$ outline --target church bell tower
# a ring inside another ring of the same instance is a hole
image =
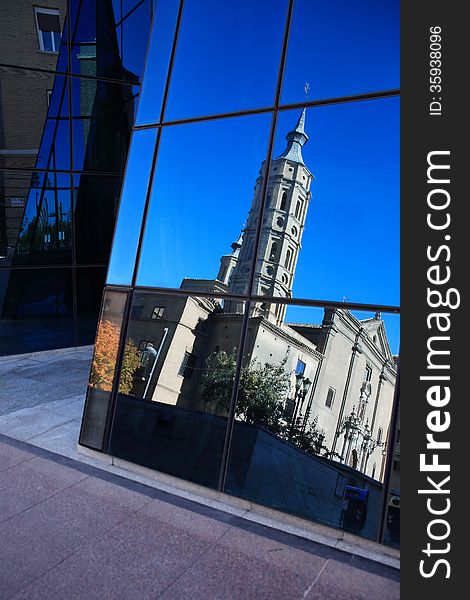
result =
[[[272,161],[269,179],[253,288],[253,295],[290,298],[292,294],[292,286],[301,243],[306,216],[311,196],[310,187],[313,177],[303,161],[302,148],[308,139],[305,129],[306,109],[303,109],[295,128],[286,135],[287,147],[279,157]],[[251,264],[255,250],[255,240],[266,164],[263,162],[256,184],[252,205],[244,228],[241,246],[229,283],[229,293],[243,294],[248,291]],[[262,315],[279,326],[284,320],[286,305],[259,302],[256,306],[254,315]],[[229,310],[235,310],[231,304]]]

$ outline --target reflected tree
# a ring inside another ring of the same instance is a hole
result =
[[[242,368],[236,413],[237,418],[253,425],[264,426],[279,435],[283,426],[282,419],[285,400],[290,389],[290,374],[285,370],[286,358],[278,365],[267,363],[263,364],[256,358]],[[201,398],[204,403],[205,410],[217,414],[226,415],[229,407],[236,367],[237,348],[230,353],[224,351],[212,353],[206,360],[206,370],[201,385]]]
[[[324,444],[325,433],[318,426],[318,416],[305,427],[303,414],[299,413],[294,423],[285,417],[285,404],[291,388],[291,374],[286,369],[287,355],[280,364],[262,363],[256,357],[242,368],[238,398],[235,414],[237,419],[252,425],[266,428],[283,440],[288,441],[301,450],[309,454],[330,457],[328,449]],[[206,370],[201,383],[201,396],[206,411],[224,416],[228,413],[236,367],[237,350],[235,349],[230,353],[222,351],[212,353],[206,360]]]
[[[133,388],[135,375],[141,364],[141,354],[138,348],[132,339],[128,338],[126,341],[122,363],[119,386],[119,393],[129,394]]]
[[[90,379],[90,386],[106,391],[111,391],[113,383],[116,359],[119,347],[120,331],[120,327],[107,319],[99,323],[95,344],[95,348]]]

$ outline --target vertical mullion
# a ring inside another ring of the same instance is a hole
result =
[[[265,163],[264,175],[260,197],[260,206],[254,244],[254,250],[251,265],[251,270],[248,284],[247,299],[243,321],[238,354],[230,404],[220,470],[218,490],[223,492],[226,482],[234,424],[236,405],[240,382],[244,351],[249,323],[249,317],[251,310],[251,301],[253,293],[253,286],[256,270],[257,259],[261,233],[262,223],[270,173],[272,155],[276,130],[279,105],[287,53],[287,49],[293,10],[294,0],[289,0],[287,11],[275,93],[274,109],[272,117]]]
[[[388,499],[390,488],[395,446],[399,412],[400,400],[400,364],[398,364],[397,371],[397,377],[396,381],[388,439],[387,441],[388,451],[385,468],[383,489],[382,494],[382,502],[379,525],[377,539],[378,543],[384,543],[384,539],[388,507]]]

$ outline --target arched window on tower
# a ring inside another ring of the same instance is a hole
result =
[[[298,220],[300,217],[302,207],[302,203],[301,200],[298,200],[296,206],[295,212],[295,216]]]
[[[292,256],[292,250],[289,248],[287,251],[284,265],[286,269],[290,269],[290,265]]]
[[[287,192],[283,192],[281,200],[280,209],[281,210],[286,210],[287,198]]]
[[[271,246],[271,249],[269,257],[270,260],[275,260],[277,252],[277,243],[275,242],[273,242]]]

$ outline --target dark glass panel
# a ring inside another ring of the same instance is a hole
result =
[[[122,325],[127,297],[127,293],[105,290],[95,342],[91,372],[87,392],[80,434],[79,443],[97,450],[102,450],[103,443],[108,414],[109,404],[114,381],[116,363],[118,356]],[[81,279],[87,275],[80,275]]]
[[[57,88],[54,100],[54,118],[48,118],[41,125],[42,135],[35,165],[37,169],[67,170],[71,169],[70,142],[69,107],[69,95],[70,87],[68,79],[64,85]]]
[[[70,175],[50,172],[46,173],[34,172],[31,176],[26,204],[23,211],[21,224],[15,245],[13,261],[14,265],[70,264],[72,260],[72,225],[70,179]]]
[[[86,345],[93,344],[95,339],[101,301],[102,301],[106,272],[106,266],[101,267],[81,267],[76,269],[77,318],[78,341],[78,345]]]
[[[250,116],[168,127],[163,130],[158,155],[137,280],[139,285],[188,289],[202,291],[215,291],[242,294],[247,292],[253,258],[254,236],[248,238],[244,253],[240,255],[241,231],[247,218],[257,219],[262,178],[259,174],[266,152],[271,117],[270,113]],[[236,281],[232,277],[234,265],[241,263],[242,274]]]
[[[121,52],[123,67],[125,71],[129,73],[127,79],[134,76],[137,80],[143,71],[148,39],[150,31],[150,0],[145,0],[140,6],[125,18],[121,25],[122,35],[122,45]],[[126,9],[123,5],[123,13]]]
[[[34,196],[41,194],[38,190],[41,186],[44,175],[32,175],[31,171],[21,171],[0,171],[0,267],[9,266],[13,259],[18,239],[20,233],[26,208],[28,204],[28,199],[30,195]],[[27,227],[26,222],[23,226]]]
[[[217,487],[234,376],[244,308],[236,315],[224,311],[222,302],[198,297],[170,296],[152,293],[135,293],[133,300],[122,365],[117,404],[113,424],[110,449],[111,454],[186,479],[211,487]]]
[[[395,315],[383,316],[379,313],[352,313],[346,309],[324,309],[277,305],[268,310],[261,304],[253,304],[251,311],[235,415],[235,422],[225,491],[249,500],[346,530],[372,539],[376,538],[380,521],[383,496],[384,469],[387,452],[386,438],[390,425],[396,377],[396,355],[399,320]]]
[[[108,283],[129,285],[131,283],[140,232],[152,161],[156,137],[156,129],[135,131],[132,138],[120,202],[118,220],[114,234],[113,247],[107,279]]]
[[[130,132],[134,119],[135,105],[138,91],[137,87],[130,84],[117,84],[81,78],[74,78],[72,82],[73,134],[73,144],[74,165],[76,170],[88,170],[108,172],[122,172],[124,165],[129,145]]]
[[[172,76],[168,103],[165,114],[165,120],[228,112],[259,107],[264,107],[273,105],[286,17],[287,1],[260,0],[254,3],[250,0],[228,0],[222,5],[216,0],[186,0],[184,8],[174,68]]]
[[[0,354],[4,355],[45,350],[54,348],[69,347],[75,345],[73,321],[72,269],[56,269],[0,269]]]
[[[179,4],[173,0],[158,0],[156,11],[153,21],[153,25],[142,88],[142,92],[140,96],[136,123],[139,125],[159,122],[164,91],[167,78],[171,51],[175,30]]]
[[[38,153],[45,153],[45,148],[41,145],[41,151],[38,151],[48,111],[48,90],[52,90],[51,102],[53,103],[51,113],[55,116],[67,114],[62,107],[62,97],[67,98],[63,76],[54,81],[54,75],[19,69],[12,73],[10,68],[2,67],[0,71],[0,121],[1,125],[0,148],[0,168],[23,168],[28,169],[35,166]]]
[[[259,250],[253,291],[257,295],[343,300],[361,303],[399,305],[399,102],[396,98],[306,109],[306,115],[299,110],[279,113],[265,214]],[[254,224],[249,219],[246,229],[247,233],[253,230]],[[270,250],[276,242],[276,253]]]
[[[115,21],[117,23],[121,20],[122,16],[121,6],[122,4],[122,0],[112,0],[112,4]],[[73,3],[74,0],[72,0]]]
[[[142,1],[150,15],[150,11],[149,2],[148,0],[122,0],[122,14],[124,18],[132,11],[138,6],[142,4]]]
[[[75,176],[74,196],[75,200],[75,260],[79,264],[107,263],[109,258],[121,185],[121,177],[95,176],[83,174]]]
[[[308,99],[328,98],[396,88],[400,86],[399,73],[400,47],[399,4],[397,0],[378,2],[371,0],[315,2],[308,0],[296,0],[291,27],[287,59],[283,82],[282,103],[302,102],[305,97],[305,82],[310,84]]]
[[[121,34],[116,27],[118,20],[111,0],[103,0],[99,2],[92,0],[84,0],[80,3],[72,2],[73,28],[72,62],[71,71],[76,74],[110,78],[137,83],[141,73],[136,73],[129,70],[123,65],[121,53]],[[146,34],[139,38],[135,38],[136,48],[146,48]],[[148,14],[148,22],[150,19],[150,14]]]

